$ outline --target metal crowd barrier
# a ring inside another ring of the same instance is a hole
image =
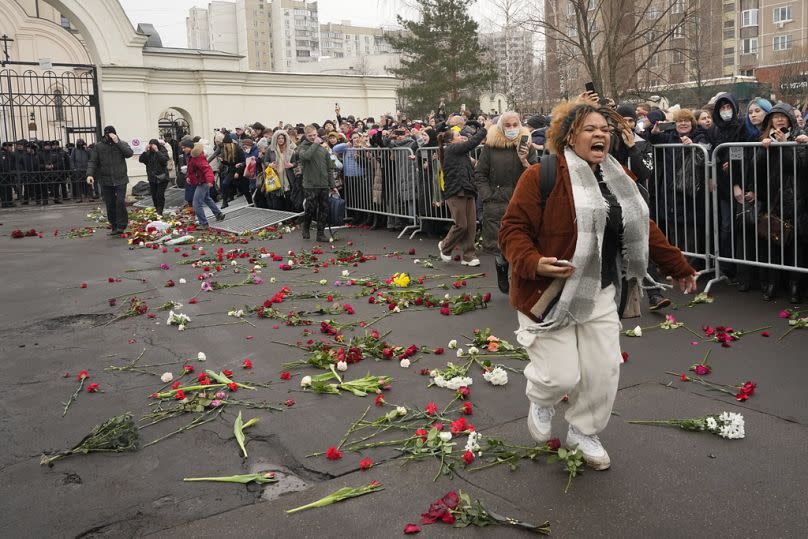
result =
[[[718,187],[712,192],[713,206],[719,210],[713,213],[714,241],[717,265],[716,277],[710,284],[726,278],[727,265],[735,264],[738,272],[750,279],[755,267],[769,274],[763,280],[767,282],[779,282],[778,271],[794,272],[794,278],[808,272],[808,230],[804,230],[808,222],[808,145],[792,143],[774,143],[767,149],[760,143],[728,143],[717,146],[713,152],[713,172]],[[740,187],[740,195],[736,197],[734,185]]]
[[[686,257],[703,260],[702,274],[712,272],[714,258],[710,214],[711,197],[709,188],[711,175],[710,156],[706,147],[698,144],[658,144],[653,146],[651,166],[651,176],[648,183],[650,215],[665,235],[670,243],[677,246]]]
[[[409,231],[418,228],[416,206],[419,172],[416,166],[416,156],[410,148],[348,148],[343,158],[344,190],[347,210],[378,214],[410,223],[404,226],[398,237],[402,237]]]

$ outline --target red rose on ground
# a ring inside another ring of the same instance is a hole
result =
[[[88,288],[87,287],[87,283],[86,282],[82,282],[81,284],[81,288],[84,289]]]
[[[294,406],[295,402],[293,399],[287,399],[284,404],[288,407]]]
[[[627,362],[629,359],[629,354],[626,352],[624,350],[621,354],[623,362]]]
[[[771,334],[767,331],[763,331],[762,333],[761,331],[761,336],[764,337],[769,337],[770,335]]]
[[[451,313],[450,309],[447,307],[441,307],[440,312],[440,314],[445,316],[449,316]]]
[[[89,378],[89,376],[88,371],[84,370],[83,370],[79,372],[77,378],[80,381]]]
[[[546,442],[548,448],[553,451],[557,451],[561,446],[561,443],[559,438],[552,438]]]
[[[228,387],[231,392],[235,392],[238,390],[238,386],[235,382],[231,382],[227,384]]]
[[[434,350],[434,354],[437,355],[441,355],[444,353],[444,349],[443,347],[439,347]]]
[[[370,469],[373,465],[374,464],[371,458],[365,458],[360,461],[360,462],[359,466],[362,471]]]
[[[425,429],[417,429],[415,432],[415,436],[419,437],[425,442],[427,441],[428,431]]]
[[[177,400],[182,400],[186,398],[186,396],[183,390],[178,390],[175,395],[174,398]]]
[[[710,374],[711,370],[711,368],[707,365],[702,364],[699,364],[695,365],[693,370],[697,375],[702,376]]]
[[[180,387],[181,383],[179,380],[175,380],[177,381],[174,381],[171,387],[174,390],[178,389]]]
[[[688,379],[687,375],[683,373],[680,375],[680,379],[682,382],[686,382]]]
[[[454,434],[458,434],[466,431],[468,427],[466,419],[462,417],[457,420],[451,423],[451,432]]]
[[[748,381],[741,386],[740,391],[740,392],[745,394],[751,396],[755,393],[756,385],[754,382]]]
[[[409,523],[405,526],[404,530],[404,534],[416,534],[420,532],[421,532],[421,528],[415,524],[411,523]]]
[[[242,363],[242,367],[245,369],[252,369],[252,363],[250,359],[245,359]]]
[[[189,304],[196,304],[198,303],[198,299],[196,297],[189,299]]]
[[[743,393],[744,392],[739,392],[735,397],[737,402],[738,401],[740,402],[744,402],[749,398],[749,394]]]
[[[482,299],[483,303],[487,303],[491,301],[492,296],[490,292],[486,292],[488,293],[485,293]]]
[[[425,409],[425,413],[428,415],[436,415],[438,412],[438,408],[436,404],[437,403],[431,402],[426,405]]]
[[[327,459],[332,460],[338,460],[342,458],[342,452],[335,447],[333,446],[327,449],[326,454]]]
[[[470,465],[474,460],[475,459],[474,455],[471,451],[467,450],[463,455],[463,459],[466,464],[466,465]]]
[[[205,376],[199,380],[199,384],[202,385],[211,385],[211,379],[207,376]]]
[[[228,377],[228,378],[233,376],[233,372],[229,370],[225,369],[222,372],[223,375]]]
[[[194,372],[194,367],[191,365],[187,365],[187,364],[182,367],[183,372],[188,374]]]
[[[463,412],[466,415],[472,415],[473,413],[473,407],[471,402],[468,401],[464,403]]]
[[[98,383],[90,383],[87,388],[87,392],[92,393],[94,393],[98,391],[99,385]]]
[[[466,386],[461,386],[463,387],[458,388],[456,392],[458,396],[462,399],[467,399],[470,395],[470,388]]]
[[[291,373],[287,371],[285,371],[280,374],[280,379],[283,380],[290,380],[291,378]]]

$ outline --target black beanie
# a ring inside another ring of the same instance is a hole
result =
[[[113,134],[117,134],[116,129],[111,125],[109,125],[105,127],[103,131],[104,135]]]
[[[193,148],[194,144],[193,140],[189,139],[186,139],[181,141],[180,146],[182,147]]]
[[[619,104],[616,110],[617,114],[623,117],[628,117],[632,118],[636,121],[636,107],[633,103],[624,102]]]

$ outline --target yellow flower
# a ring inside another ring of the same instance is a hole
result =
[[[402,288],[407,287],[410,282],[410,278],[407,273],[395,273],[392,280],[393,284],[397,286]]]

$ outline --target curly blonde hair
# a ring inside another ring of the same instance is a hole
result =
[[[591,102],[583,100],[577,100],[559,103],[551,112],[552,119],[546,134],[546,142],[549,152],[553,154],[563,153],[565,148],[573,143],[577,134],[580,130],[586,117],[591,113],[596,112],[604,116],[612,127],[618,129],[630,128],[624,119],[612,109],[604,106],[595,106]]]

